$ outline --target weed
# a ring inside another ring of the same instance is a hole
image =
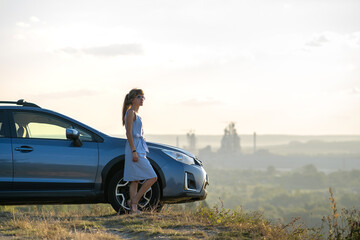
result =
[[[220,233],[219,231],[217,238],[234,239],[242,238],[243,239],[259,239],[257,238],[266,239],[318,239],[320,235],[316,232],[309,230],[300,223],[299,218],[294,218],[292,221],[285,225],[272,223],[263,217],[262,213],[256,211],[248,213],[239,208],[233,211],[225,209],[221,200],[221,207],[215,206],[211,208],[204,207],[197,211],[196,214],[199,220],[212,225],[213,227],[224,228]]]
[[[360,211],[356,209],[351,209],[353,210],[343,210],[343,215],[347,222],[347,233],[348,231],[347,239],[355,240],[356,239],[360,239]]]
[[[331,211],[331,215],[324,216],[322,220],[327,228],[327,232],[328,240],[339,240],[343,239],[350,240],[356,240],[360,239],[360,211],[355,209],[349,210],[343,208],[339,216],[336,202],[334,196],[334,194],[331,188],[329,188],[330,198],[329,196]]]

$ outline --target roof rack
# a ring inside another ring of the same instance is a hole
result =
[[[25,99],[21,99],[15,102],[16,101],[0,101],[0,103],[9,104],[13,104],[20,105],[26,107],[35,107],[40,108],[39,106],[33,103],[27,102],[23,100]]]

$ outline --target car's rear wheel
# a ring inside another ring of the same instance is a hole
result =
[[[126,213],[130,211],[130,207],[128,206],[127,201],[130,197],[129,193],[129,189],[130,181],[123,181],[123,175],[122,171],[115,173],[109,183],[107,194],[109,202],[112,206],[114,210],[120,214]],[[140,211],[150,210],[154,209],[155,210],[160,211],[162,207],[162,204],[160,204],[160,187],[158,182],[155,182],[152,187],[148,190],[140,200],[138,205]],[[139,181],[139,189],[142,185],[143,181]]]

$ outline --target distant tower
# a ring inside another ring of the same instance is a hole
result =
[[[237,133],[234,122],[230,122],[228,126],[224,130],[224,134],[221,140],[221,146],[219,150],[219,152],[228,153],[241,153],[241,149],[240,142],[241,140],[238,134]]]
[[[254,132],[253,137],[254,153],[255,155],[256,152],[256,132]]]
[[[196,138],[195,134],[193,130],[190,130],[187,134],[188,145],[188,149],[189,151],[194,153],[196,150]]]

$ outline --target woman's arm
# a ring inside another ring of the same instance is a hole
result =
[[[134,143],[132,132],[133,122],[134,122],[135,114],[133,110],[128,110],[128,115],[127,113],[125,121],[126,127],[126,134],[130,147],[132,151],[136,150]],[[138,161],[138,156],[136,151],[131,153],[133,154],[133,161],[136,162]]]

